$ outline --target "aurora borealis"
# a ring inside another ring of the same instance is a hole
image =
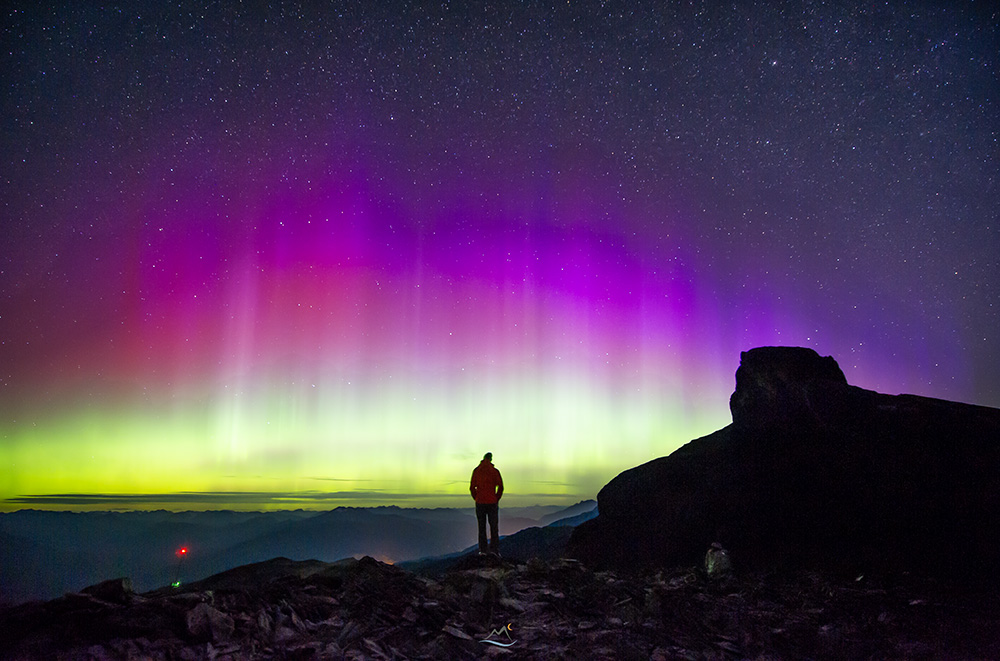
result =
[[[741,350],[771,344],[808,346],[837,360],[852,385],[1000,407],[998,156],[998,14],[975,3],[924,3],[853,10],[836,3],[671,3],[638,11],[626,3],[331,3],[325,6],[187,2],[120,5],[14,2],[4,8],[2,234],[0,265],[0,509],[325,508],[341,505],[466,506],[469,473],[486,450],[492,450],[511,504],[567,504],[591,497],[613,476],[729,423],[728,401]]]

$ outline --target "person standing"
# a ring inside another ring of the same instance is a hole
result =
[[[487,543],[486,524],[488,519],[490,528],[489,552],[499,555],[498,503],[502,496],[504,489],[502,477],[499,471],[492,463],[492,453],[487,452],[480,463],[473,471],[470,483],[470,492],[476,504],[476,511],[478,526],[479,553],[483,554],[487,552]]]

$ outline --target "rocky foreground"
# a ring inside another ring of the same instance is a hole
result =
[[[367,558],[330,563],[281,559],[238,568],[192,585],[133,595],[126,580],[110,581],[49,602],[26,604],[0,612],[0,646],[4,659],[475,659],[931,659],[1000,658],[1000,601],[993,595],[951,591],[943,584],[904,579],[889,582],[862,577],[833,580],[811,572],[711,578],[695,568],[637,576],[591,571],[574,560],[532,561],[522,564],[466,558],[454,568],[431,579]]]

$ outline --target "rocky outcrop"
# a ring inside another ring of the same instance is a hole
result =
[[[599,517],[576,528],[568,552],[597,567],[632,568],[684,565],[697,562],[712,542],[721,542],[729,551],[736,569],[810,568],[848,572],[912,572],[941,577],[993,581],[1000,551],[995,541],[1000,535],[1000,410],[908,395],[890,396],[850,386],[834,360],[803,348],[765,347],[743,352],[730,405],[734,423],[715,433],[691,442],[669,455],[619,474],[598,495]]]
[[[734,424],[743,428],[760,430],[777,429],[790,430],[813,427],[822,427],[836,422],[837,411],[829,409],[829,404],[840,397],[848,385],[846,378],[833,357],[820,357],[813,349],[792,347],[761,347],[741,354],[741,362],[736,372],[736,388],[730,399],[730,407]]]

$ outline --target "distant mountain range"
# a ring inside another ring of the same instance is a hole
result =
[[[468,509],[409,509],[383,506],[379,508],[340,508],[323,512],[297,510],[262,513],[223,511],[195,512],[52,512],[28,510],[0,514],[0,604],[9,605],[31,600],[51,599],[111,577],[129,577],[136,591],[147,591],[179,581],[188,583],[235,567],[279,557],[330,562],[345,558],[368,556],[390,563],[446,555],[468,548],[477,538],[475,515]],[[595,514],[596,501],[588,500],[567,508],[544,506],[502,509],[500,534],[511,535],[526,528],[575,522]],[[176,554],[180,548],[188,549],[183,556]]]

